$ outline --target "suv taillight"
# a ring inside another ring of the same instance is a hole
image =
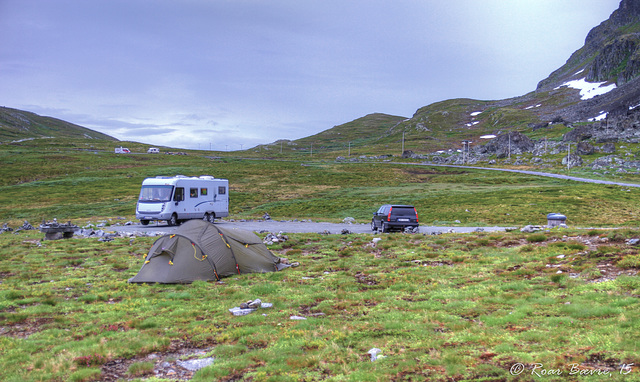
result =
[[[416,208],[415,210],[415,206],[414,208],[416,219],[416,223],[420,222],[419,221],[418,218],[418,214]]]
[[[387,217],[387,221],[391,222],[389,221],[391,221],[390,217],[391,215],[392,207],[390,207],[389,212]]]

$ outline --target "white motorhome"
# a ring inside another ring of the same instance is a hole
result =
[[[218,179],[211,176],[189,177],[180,175],[173,177],[160,176],[153,178],[148,178],[143,181],[136,209],[136,218],[140,220],[142,225],[147,225],[151,221],[165,220],[170,226],[174,226],[185,220],[194,219],[203,219],[213,223],[214,219],[228,216],[229,189],[227,179]]]

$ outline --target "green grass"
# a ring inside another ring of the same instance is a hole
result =
[[[34,231],[0,235],[0,273],[2,280],[0,291],[0,356],[2,380],[96,380],[112,361],[127,362],[120,378],[148,377],[166,355],[181,349],[200,349],[215,359],[215,363],[195,373],[193,381],[229,379],[252,381],[285,380],[388,380],[408,378],[434,380],[536,380],[530,373],[534,364],[563,371],[564,377],[550,380],[567,380],[571,367],[609,371],[611,376],[590,376],[590,381],[633,380],[636,369],[624,380],[617,370],[620,364],[640,363],[638,353],[640,312],[637,299],[640,288],[637,276],[623,275],[605,282],[593,282],[589,270],[605,263],[616,265],[638,256],[637,249],[629,250],[623,241],[597,241],[602,236],[587,236],[584,232],[567,230],[563,234],[547,233],[544,241],[527,242],[521,233],[475,234],[434,236],[386,234],[375,248],[371,243],[372,235],[289,234],[291,240],[271,247],[274,252],[302,265],[276,273],[238,275],[219,282],[197,282],[190,285],[131,285],[126,283],[139,269],[153,238],[119,239],[105,243],[85,238],[35,243],[43,234]],[[240,318],[231,315],[227,309],[256,297],[275,306]],[[524,379],[509,374],[511,366],[519,362],[528,366]],[[370,363],[367,351],[377,346],[385,357]],[[289,320],[292,315],[307,316],[307,321]],[[628,230],[626,236],[640,237],[640,231]],[[152,353],[159,355],[155,361],[147,356]],[[589,250],[586,243],[599,243]]]
[[[117,155],[111,152],[113,143],[107,141],[50,139],[29,141],[0,146],[0,221],[20,224],[25,220],[36,222],[55,218],[62,220],[104,217],[133,219],[140,185],[144,178],[159,175],[197,175],[208,174],[230,180],[230,211],[233,218],[260,218],[266,211],[275,219],[305,219],[338,221],[350,216],[365,224],[379,205],[386,203],[407,203],[417,206],[422,225],[460,222],[465,225],[510,225],[545,224],[548,212],[559,212],[567,215],[569,224],[575,226],[634,226],[640,221],[640,192],[626,187],[582,183],[502,172],[409,165],[394,162],[340,163],[328,161],[304,162],[289,160],[214,158],[204,152],[192,152],[186,156],[156,155]]]

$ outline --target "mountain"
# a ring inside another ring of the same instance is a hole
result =
[[[432,153],[439,150],[460,148],[463,141],[473,141],[475,145],[487,142],[479,137],[497,136],[516,131],[535,138],[558,138],[575,124],[588,123],[599,124],[593,120],[614,120],[617,125],[636,126],[623,120],[639,121],[640,101],[640,0],[622,0],[618,9],[611,14],[610,18],[591,30],[586,37],[584,46],[572,54],[565,64],[540,82],[535,90],[525,95],[504,100],[486,101],[467,99],[455,99],[438,102],[418,109],[411,118],[396,117],[382,120],[380,124],[366,116],[367,124],[359,123],[361,119],[334,127],[320,134],[294,141],[287,141],[288,145],[306,147],[313,141],[313,147],[345,147],[348,141],[355,142],[362,147],[368,147],[370,153],[384,153],[385,147],[393,147],[395,155],[400,145],[417,153]],[[362,139],[352,140],[354,134]],[[640,125],[636,134],[640,137]]]
[[[640,48],[640,0],[622,0],[617,10],[606,20],[591,30],[586,37],[584,46],[572,54],[565,64],[540,81],[536,89],[527,94],[509,99],[488,101],[462,98],[442,101],[420,108],[409,118],[378,113],[368,115],[308,137],[295,140],[282,140],[250,149],[260,154],[285,152],[308,153],[324,152],[329,155],[360,154],[371,155],[400,154],[401,148],[421,154],[460,149],[465,141],[473,141],[473,147],[486,146],[494,135],[498,142],[511,143],[512,134],[520,138],[540,141],[549,139],[571,141],[591,140],[595,143],[623,141],[640,144]],[[116,139],[89,129],[56,119],[18,110],[0,107],[0,141],[52,136],[61,137]],[[527,143],[522,146],[522,150],[533,145]],[[571,134],[575,126],[580,129]]]
[[[57,138],[79,138],[100,139],[118,141],[116,138],[94,131],[84,127],[60,120],[55,118],[42,116],[30,112],[4,107],[0,107],[0,142],[7,141],[34,138],[54,137]]]

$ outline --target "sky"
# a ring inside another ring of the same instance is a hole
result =
[[[606,19],[618,8],[618,0],[208,0],[0,0],[0,105],[58,118],[125,140],[178,148],[229,151],[240,150],[282,139],[296,139],[309,136],[374,112],[409,117],[420,107],[456,97],[492,100],[513,97],[535,90],[537,83],[565,63],[571,54],[582,46],[589,31]]]

